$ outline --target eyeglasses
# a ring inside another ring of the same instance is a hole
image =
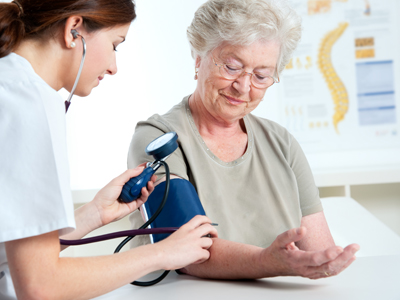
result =
[[[224,78],[228,80],[235,80],[241,76],[250,75],[250,80],[253,86],[257,88],[263,89],[267,88],[271,86],[275,83],[279,83],[280,82],[278,73],[276,79],[270,75],[264,74],[260,72],[255,72],[251,73],[244,71],[244,68],[235,65],[227,64],[217,64],[213,56],[212,57],[213,61],[215,65],[219,68],[220,75]]]

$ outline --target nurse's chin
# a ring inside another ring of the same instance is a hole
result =
[[[76,90],[75,95],[81,97],[85,97],[90,95],[92,91],[95,87],[91,87],[93,88],[87,89],[84,91],[77,91]]]

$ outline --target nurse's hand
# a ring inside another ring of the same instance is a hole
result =
[[[165,239],[152,245],[156,252],[153,257],[162,255],[162,265],[159,267],[165,270],[169,270],[180,269],[191,264],[199,264],[209,259],[210,255],[209,249],[213,243],[213,238],[217,238],[218,236],[217,230],[210,224],[211,220],[205,216],[198,215],[182,226],[175,232]]]
[[[146,202],[149,195],[154,189],[154,183],[156,179],[155,174],[147,184],[147,188],[143,187],[141,191],[141,197],[130,203],[122,203],[118,201],[123,186],[130,178],[140,175],[144,169],[145,164],[143,164],[134,169],[130,169],[114,179],[102,189],[98,192],[92,201],[80,207],[75,210],[75,218],[76,228],[74,231],[60,237],[67,240],[80,239],[90,232],[100,227],[122,218],[129,214]],[[67,247],[62,244],[61,251]]]
[[[92,202],[97,209],[100,222],[99,227],[121,219],[138,208],[147,201],[147,198],[154,189],[154,183],[156,179],[155,175],[152,176],[151,181],[148,182],[147,187],[143,187],[141,191],[141,197],[129,203],[123,203],[118,201],[118,197],[120,196],[124,184],[129,181],[130,178],[137,176],[144,170],[145,164],[143,164],[134,169],[130,169],[114,179],[97,193]]]

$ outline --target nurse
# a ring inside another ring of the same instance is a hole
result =
[[[65,106],[57,91],[63,88],[72,91],[82,58],[84,38],[87,46],[87,52],[80,79],[74,92],[80,96],[86,96],[107,75],[114,75],[117,71],[115,53],[117,46],[124,41],[130,24],[135,18],[134,5],[131,0],[66,0],[62,1],[44,0],[18,0],[11,3],[0,3],[0,212],[0,299],[89,299],[103,294],[135,280],[148,273],[160,269],[171,270],[207,260],[212,240],[204,235],[218,236],[206,216],[197,216],[168,238],[156,244],[140,247],[110,256],[75,258],[59,257],[60,250],[59,237],[66,239],[78,239],[95,229],[128,215],[146,201],[149,194],[154,188],[154,178],[142,192],[141,198],[129,204],[121,204],[117,199],[124,184],[132,177],[141,173],[143,166],[128,170],[113,180],[98,193],[93,200],[74,212],[69,185],[69,173],[66,147]]]

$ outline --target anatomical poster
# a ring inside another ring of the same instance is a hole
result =
[[[317,152],[387,147],[396,147],[400,146],[399,79],[399,35],[396,17],[400,5],[394,0],[291,0],[290,2],[301,15],[303,22],[303,33],[301,41],[291,60],[280,77],[281,81],[278,86],[278,91],[280,122],[295,136],[306,152]]]

